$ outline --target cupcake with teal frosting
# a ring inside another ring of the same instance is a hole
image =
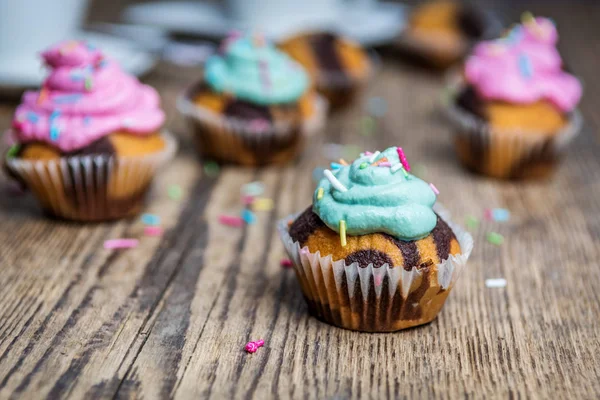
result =
[[[219,52],[207,60],[202,79],[180,98],[179,109],[187,118],[195,137],[199,152],[204,157],[218,161],[250,165],[282,164],[293,160],[302,149],[306,136],[320,129],[323,125],[326,113],[326,103],[312,90],[308,75],[300,65],[268,43],[260,35],[248,36],[234,33],[224,41]]]
[[[472,251],[472,237],[449,220],[448,213],[435,203],[439,192],[435,186],[410,174],[410,166],[401,148],[391,147],[382,152],[365,152],[349,165],[333,165],[336,169],[326,170],[313,195],[313,204],[303,212],[280,221],[279,232],[293,265],[310,312],[318,318],[333,325],[348,329],[372,332],[396,331],[430,322],[437,316]]]

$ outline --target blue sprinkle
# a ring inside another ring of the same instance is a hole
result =
[[[86,46],[88,49],[88,50],[92,51],[96,50],[96,47],[93,45],[89,43],[87,43]]]
[[[141,219],[144,224],[152,226],[156,226],[160,225],[160,217],[154,214],[152,214],[146,213],[141,216]]]
[[[510,211],[506,209],[500,208],[496,208],[492,210],[492,214],[493,220],[497,221],[498,222],[505,222],[509,220],[510,218]]]
[[[60,115],[60,110],[56,110],[51,113],[49,120],[50,126],[50,137],[52,141],[54,141],[58,140],[60,134],[60,130],[58,126],[57,125],[57,121],[56,121]]]
[[[331,162],[330,167],[335,170],[340,169],[343,167],[341,164],[335,162]]]
[[[256,218],[255,214],[251,211],[247,209],[244,209],[241,215],[243,220],[248,224],[252,224],[256,222]]]
[[[83,94],[71,94],[69,95],[65,95],[57,96],[53,97],[53,102],[59,104],[75,103],[76,102],[81,99],[82,95]]]
[[[29,121],[34,124],[36,124],[39,120],[39,119],[38,115],[33,112],[28,112],[26,117],[28,121]]]
[[[521,73],[524,77],[528,79],[532,78],[533,74],[533,67],[530,58],[525,54],[520,54],[518,59],[518,63],[519,69]]]
[[[72,71],[70,75],[70,79],[75,82],[81,81],[84,79],[84,75],[83,72],[79,71]]]
[[[89,116],[85,116],[83,120],[84,125],[88,126],[91,122],[91,117]]]

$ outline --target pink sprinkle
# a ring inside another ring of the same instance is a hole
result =
[[[245,349],[248,353],[254,353],[259,349],[257,348],[263,347],[264,343],[264,340],[260,339],[262,340],[254,341],[256,342],[251,341],[246,344]]]
[[[289,259],[282,259],[280,263],[280,265],[284,268],[291,268],[292,266],[292,261]]]
[[[241,217],[224,215],[220,215],[219,217],[219,221],[221,224],[233,227],[241,227],[244,225],[244,221]]]
[[[109,240],[104,241],[104,248],[107,249],[125,249],[134,248],[138,246],[139,242],[137,239],[113,239]]]
[[[243,196],[242,199],[242,203],[245,205],[251,205],[254,201],[255,200],[254,196]]]
[[[146,226],[144,229],[144,234],[147,236],[161,236],[163,233],[163,228],[162,228],[158,226]]]
[[[369,156],[373,154],[373,153],[369,151],[365,151],[364,154],[365,156]]]
[[[437,195],[441,194],[440,193],[436,186],[432,183],[429,184],[429,185],[433,192]]]
[[[401,147],[397,147],[397,152],[401,163],[406,171],[410,172],[410,164],[409,164],[402,148]]]
[[[383,163],[379,163],[378,166],[381,167],[388,167],[388,168],[392,166],[390,162],[381,162]]]
[[[493,219],[493,213],[491,209],[488,208],[484,210],[484,219],[489,220],[487,221],[492,221]]]

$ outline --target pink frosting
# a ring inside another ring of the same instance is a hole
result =
[[[165,117],[159,106],[160,100],[158,94],[153,88],[142,84],[134,77],[127,74],[114,62],[105,58],[99,50],[83,42],[70,41],[61,43],[42,53],[43,60],[51,70],[40,91],[27,91],[23,96],[21,105],[17,108],[13,122],[13,131],[18,141],[22,143],[37,141],[46,142],[66,152],[80,149],[108,134],[117,131],[125,131],[137,135],[146,135],[157,131],[163,124]]]
[[[538,17],[513,28],[505,38],[493,41],[480,43],[466,62],[465,71],[466,79],[484,99],[499,100],[521,104],[529,104],[543,99],[550,102],[563,112],[570,112],[577,106],[582,94],[582,88],[578,79],[562,70],[563,62],[556,48],[558,36],[555,26],[549,19]]]

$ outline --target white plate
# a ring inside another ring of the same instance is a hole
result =
[[[149,71],[157,63],[157,58],[150,53],[139,50],[134,43],[128,40],[100,33],[86,32],[78,32],[72,36],[76,39],[80,39],[88,41],[104,51],[105,54],[120,63],[124,70],[134,75],[139,76]],[[39,86],[48,72],[43,68],[39,54],[34,53],[24,58],[15,58],[8,60],[4,60],[0,65],[0,87],[4,89],[20,89]]]

